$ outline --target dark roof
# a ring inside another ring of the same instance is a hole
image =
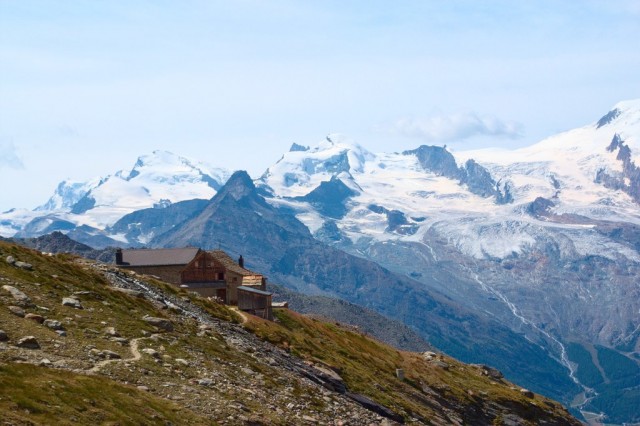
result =
[[[193,260],[201,249],[190,247],[192,248],[168,249],[138,249],[122,250],[123,260],[123,264],[130,266],[157,266],[180,265],[186,265]]]
[[[208,252],[226,268],[226,269],[236,273],[243,276],[252,275],[262,275],[239,266],[237,262],[232,259],[227,253],[221,250],[214,250]]]
[[[243,291],[256,294],[267,296],[272,296],[273,293],[265,291],[260,290],[252,287],[244,286],[240,286],[236,288],[239,291]]]

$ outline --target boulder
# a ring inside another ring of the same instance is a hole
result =
[[[36,314],[31,313],[27,313],[25,316],[26,319],[29,319],[41,324],[45,321],[45,318],[43,316]]]
[[[102,352],[103,356],[107,358],[108,359],[120,359],[122,358],[121,355],[115,352],[108,350],[103,350]]]
[[[78,309],[83,309],[83,307],[78,299],[71,297],[66,297],[62,299],[62,305],[65,306],[69,306]]]
[[[56,320],[50,319],[48,319],[44,321],[44,325],[53,330],[63,330],[64,328],[61,322]]]
[[[7,259],[5,259],[8,264],[13,265],[15,262],[16,261],[14,257],[10,255],[5,258]]]
[[[173,324],[170,320],[162,318],[145,316],[143,319],[144,321],[160,329],[167,331],[173,331],[174,327],[173,328]]]
[[[3,289],[11,294],[14,299],[19,306],[24,307],[34,306],[30,298],[24,293],[18,289],[12,286],[8,285],[3,285]]]
[[[21,307],[15,306],[8,306],[9,311],[15,315],[19,317],[24,318],[25,316],[25,312]]]
[[[150,348],[144,348],[146,349],[142,349],[141,352],[151,356],[155,358],[160,358],[160,353],[154,349]]]
[[[113,337],[120,337],[120,335],[116,330],[114,327],[106,327],[104,331],[106,335]]]
[[[528,398],[532,398],[534,397],[534,393],[528,389],[522,388],[520,389],[520,393],[524,396]]]
[[[26,336],[20,339],[19,339],[16,345],[17,346],[22,348],[31,349],[40,349],[40,346],[38,341],[37,340],[34,336]]]
[[[22,269],[29,270],[33,270],[33,268],[32,264],[20,261],[15,261],[15,263],[13,265]]]

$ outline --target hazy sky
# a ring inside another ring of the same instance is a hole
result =
[[[618,101],[640,97],[640,2],[636,0],[539,0],[269,1],[265,0],[185,1],[58,1],[0,0],[0,211],[13,207],[34,207],[45,202],[62,179],[82,180],[132,167],[137,157],[158,148],[232,169],[245,169],[256,178],[294,142],[311,145],[333,131],[342,133],[374,152],[407,150],[424,143],[445,145],[457,150],[482,146],[516,147],[531,144],[551,134],[594,122]]]

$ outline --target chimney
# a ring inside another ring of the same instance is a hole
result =
[[[242,268],[244,268],[244,260],[242,255],[241,254],[238,260],[238,265]]]
[[[123,264],[123,253],[121,248],[118,248],[115,253],[115,261],[116,265],[120,265]]]

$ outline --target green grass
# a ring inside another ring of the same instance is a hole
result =
[[[186,409],[130,386],[124,386],[104,377],[79,375],[67,372],[24,364],[0,364],[0,411],[5,422],[31,423],[44,425],[55,424],[114,424],[125,425],[158,424],[164,425],[168,422],[176,424],[211,424],[211,422]]]
[[[426,385],[438,394],[436,398],[441,407],[458,405],[479,406],[483,404],[478,395],[499,404],[506,404],[533,422],[540,415],[539,406],[533,404],[507,383],[495,384],[479,373],[479,369],[462,364],[448,357],[443,360],[451,366],[448,371],[434,366],[423,359],[420,354],[401,351],[333,323],[327,323],[306,317],[289,310],[278,310],[274,313],[278,322],[268,322],[252,316],[246,327],[264,339],[278,345],[311,362],[334,369],[345,381],[350,391],[363,394],[399,413],[427,418],[439,415],[438,408],[428,404],[422,389]],[[565,411],[557,404],[536,396],[536,401],[547,404],[547,409],[558,412]],[[406,378],[403,382],[397,379],[395,373],[397,368],[403,368]]]

